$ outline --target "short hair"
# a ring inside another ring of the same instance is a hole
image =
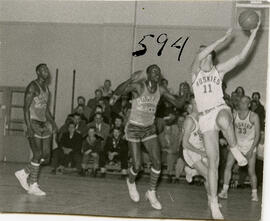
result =
[[[98,108],[102,109],[104,108],[100,105],[97,105],[96,108]]]
[[[90,129],[94,129],[92,130],[96,131],[96,128],[93,126],[90,126],[88,130],[89,131]]]
[[[148,66],[146,70],[146,73],[149,74],[153,68],[157,68],[161,73],[161,70],[159,66],[155,64],[151,64],[153,65]]]
[[[106,82],[110,82],[111,85],[111,80],[109,79],[105,79],[104,84]]]
[[[243,87],[242,86],[238,86],[235,90],[236,93],[238,89],[241,89],[244,95],[245,95],[245,91]]]
[[[69,121],[68,123],[68,127],[71,125],[75,126],[75,122],[73,121]]]
[[[164,81],[168,84],[168,80],[166,78],[162,78],[161,81],[161,82]]]
[[[258,95],[260,100],[261,96],[259,92],[253,92],[252,95],[252,99],[253,97],[253,96]]]
[[[96,89],[95,91],[95,95],[97,92],[100,92],[102,95],[103,93],[101,89]]]
[[[114,120],[119,119],[123,121],[124,120],[123,117],[122,117],[119,115],[118,115],[114,118],[116,119]]]
[[[41,67],[46,66],[47,68],[47,64],[45,63],[41,63],[37,65],[36,68],[36,72],[38,72]]]
[[[73,117],[77,116],[81,117],[81,114],[75,112],[73,115]]]
[[[86,101],[85,97],[81,96],[79,96],[78,95],[77,100],[82,99],[85,101]]]

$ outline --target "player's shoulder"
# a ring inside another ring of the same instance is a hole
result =
[[[32,81],[27,85],[26,89],[26,93],[34,93],[39,91],[39,89],[37,84],[34,80]]]

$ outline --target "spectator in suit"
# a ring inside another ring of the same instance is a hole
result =
[[[70,164],[72,168],[74,165],[78,172],[82,171],[81,170],[81,156],[82,142],[82,138],[80,134],[76,131],[75,127],[75,123],[71,121],[71,122],[68,123],[68,131],[63,133],[62,137],[61,135],[60,145],[58,148],[53,151],[52,166],[53,168],[52,173],[56,173],[56,169],[61,165],[67,168]]]
[[[76,113],[73,114],[73,119],[75,124],[75,128],[77,132],[81,134],[84,139],[85,135],[84,137],[83,134],[87,129],[87,125],[85,121],[85,120],[82,119],[80,114]]]
[[[110,98],[112,96],[113,92],[111,88],[111,80],[107,79],[104,81],[104,85],[101,87],[100,88],[101,92],[102,90],[103,96],[104,97],[106,97]]]
[[[87,122],[90,116],[90,111],[91,111],[89,107],[87,106],[86,105],[86,101],[84,97],[82,96],[78,96],[77,99],[77,107],[75,108],[74,109],[72,113],[79,113],[84,115],[87,120]],[[83,110],[78,110],[78,109],[82,109]]]
[[[93,160],[93,166],[91,174],[94,177],[96,177],[97,171],[99,167],[99,157],[101,149],[101,142],[102,138],[96,134],[96,128],[94,127],[90,127],[88,131],[88,133],[87,137],[83,140],[82,147],[82,169],[80,175],[85,176],[89,160],[92,156]]]
[[[121,167],[122,177],[123,178],[127,175],[128,163],[128,145],[126,140],[122,139],[122,133],[120,128],[115,127],[112,131],[112,136],[109,137],[106,142],[104,150],[106,156],[105,160],[111,164],[116,164],[120,163]]]
[[[254,92],[252,95],[252,100],[256,101],[257,102],[257,106],[255,110],[253,111],[258,114],[260,121],[260,126],[261,131],[263,131],[265,127],[265,109],[263,105],[261,104],[260,100],[261,96],[259,92]]]
[[[96,128],[96,134],[100,136],[103,140],[101,142],[101,149],[99,161],[100,161],[100,165],[99,165],[101,169],[101,177],[105,177],[105,172],[106,172],[105,168],[104,159],[105,155],[104,154],[104,149],[105,143],[109,135],[110,131],[110,126],[103,121],[103,117],[101,113],[96,113],[95,116],[94,121],[90,122],[87,126],[88,130],[91,126],[92,127]]]
[[[89,118],[94,115],[96,108],[97,104],[98,106],[98,101],[102,98],[103,94],[101,90],[100,89],[96,89],[95,92],[95,97],[88,100],[87,105],[90,109],[90,111]]]

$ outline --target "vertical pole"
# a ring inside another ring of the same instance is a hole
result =
[[[53,117],[55,121],[56,111],[56,100],[57,96],[58,82],[58,73],[59,71],[57,67],[56,72],[55,85],[54,92],[54,96],[53,111]]]
[[[73,76],[72,89],[72,94],[71,109],[71,114],[74,108],[74,99],[75,87],[75,83],[76,71],[74,68],[73,72]]]

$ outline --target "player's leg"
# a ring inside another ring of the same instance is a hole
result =
[[[208,198],[210,201],[210,192],[209,188],[208,175],[208,169],[207,165],[205,165],[201,160],[196,162],[193,165],[193,167],[197,170],[199,174],[205,178],[205,182],[204,183]]]
[[[229,145],[230,149],[230,150],[237,162],[238,162],[239,166],[244,166],[247,164],[247,160],[240,151],[237,147],[237,142],[235,134],[233,122],[233,118],[231,113],[229,109],[223,109],[221,110],[220,110],[217,116],[216,121],[217,125],[221,130]]]
[[[235,160],[231,152],[228,152],[227,158],[226,165],[224,172],[224,182],[222,191],[219,193],[219,197],[225,199],[227,199],[228,195],[227,193],[228,193],[229,186],[232,172],[232,168],[235,162]]]
[[[251,200],[254,201],[258,201],[257,188],[257,178],[255,169],[256,163],[256,152],[253,152],[251,157],[248,160],[248,171],[251,183],[252,191]]]
[[[140,199],[138,191],[137,192],[135,181],[138,174],[140,170],[141,162],[141,146],[140,142],[130,142],[129,140],[128,145],[131,153],[132,159],[132,165],[129,170],[129,174],[127,179],[127,183],[130,197],[134,202],[138,202]]]
[[[157,199],[156,194],[157,185],[161,170],[161,154],[160,147],[158,142],[157,137],[153,137],[153,138],[145,140],[143,142],[147,151],[149,154],[152,165],[150,173],[150,185],[149,189],[146,193],[146,200],[147,198],[150,202],[153,208],[160,210],[162,207],[160,203]]]
[[[207,178],[208,176],[209,185],[210,201],[211,199],[210,206],[211,211],[213,219],[223,219],[223,217],[219,208],[218,200],[217,195],[218,179],[218,175],[219,155],[219,150],[218,135],[218,131],[214,130],[209,131],[203,132],[203,136],[204,144],[205,147],[208,160],[208,173]]]
[[[48,138],[42,139],[42,149],[43,147],[42,152],[42,165],[46,165],[50,163],[51,153],[51,139],[50,137]]]

